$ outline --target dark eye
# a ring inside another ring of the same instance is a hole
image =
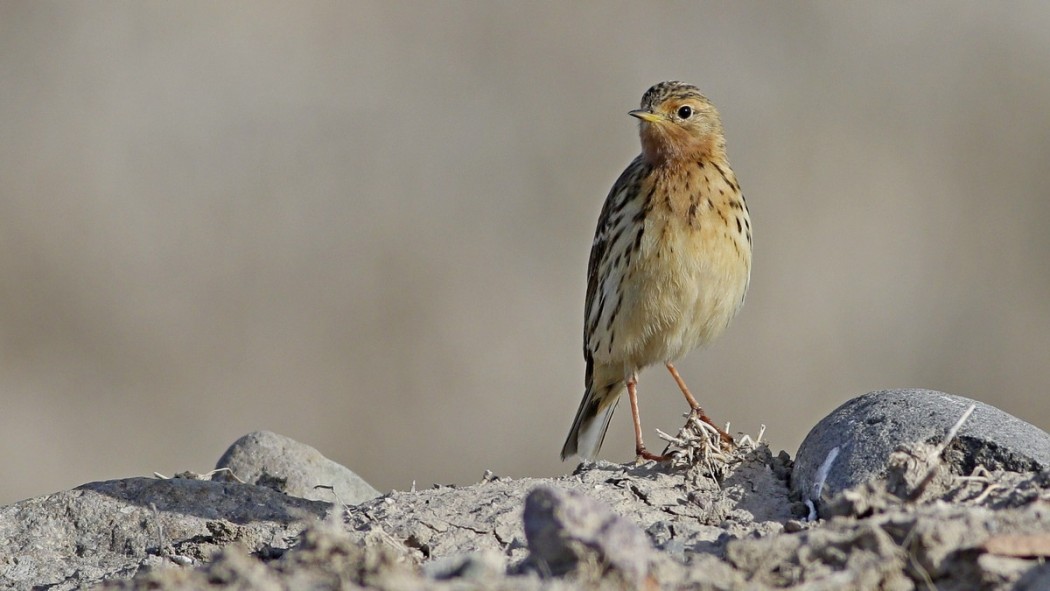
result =
[[[684,119],[688,119],[692,115],[693,111],[691,107],[686,105],[687,106],[682,106],[677,110],[677,114],[679,118]]]

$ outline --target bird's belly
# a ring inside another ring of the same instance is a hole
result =
[[[725,232],[665,231],[659,224],[646,229],[652,236],[648,244],[643,240],[642,249],[629,272],[634,273],[634,281],[628,281],[617,330],[617,340],[609,351],[609,360],[622,361],[629,372],[655,363],[679,359],[694,349],[710,342],[722,334],[741,306],[749,283],[750,267],[750,250],[735,237]]]

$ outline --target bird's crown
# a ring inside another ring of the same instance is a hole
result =
[[[654,110],[660,105],[670,100],[680,101],[690,99],[695,99],[704,102],[709,102],[696,86],[679,81],[665,81],[654,85],[646,91],[642,98],[640,106],[643,110]]]

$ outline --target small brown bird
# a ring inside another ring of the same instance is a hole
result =
[[[722,124],[716,108],[692,85],[670,80],[655,85],[644,94],[639,109],[628,112],[639,120],[642,153],[632,161],[616,181],[603,206],[590,254],[585,311],[584,345],[586,390],[561,453],[562,460],[574,454],[592,460],[600,449],[615,407],[624,389],[628,393],[633,417],[637,457],[658,460],[664,458],[647,451],[643,442],[637,399],[638,371],[650,365],[663,361],[698,418],[716,427],[725,443],[733,440],[706,415],[674,367],[673,362],[720,336],[743,304],[750,277],[752,238],[748,208],[727,158]]]

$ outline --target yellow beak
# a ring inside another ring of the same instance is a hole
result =
[[[646,110],[631,110],[628,114],[639,119],[650,123],[654,123],[663,119],[660,115],[651,112]]]

